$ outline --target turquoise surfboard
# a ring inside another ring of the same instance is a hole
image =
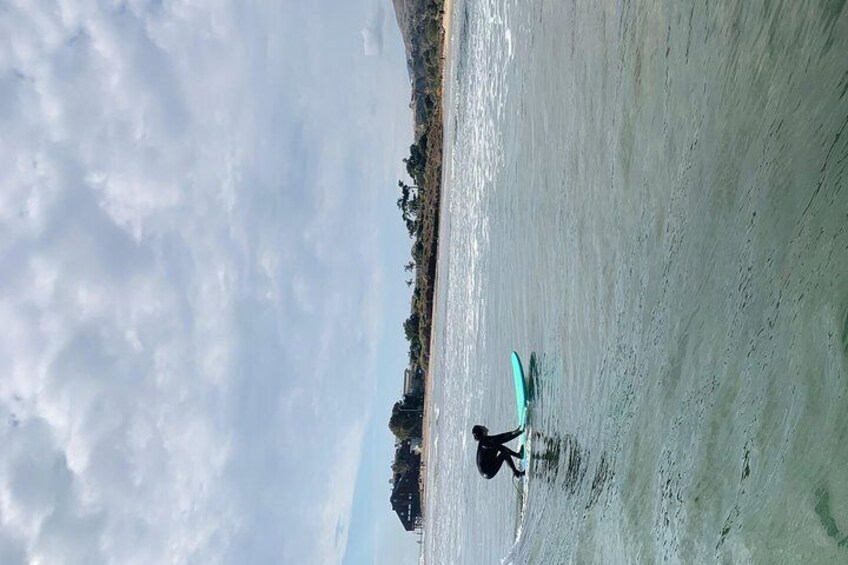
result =
[[[517,421],[518,427],[524,429],[525,433],[521,435],[518,439],[519,446],[525,448],[524,457],[522,461],[522,468],[527,469],[529,458],[529,446],[526,445],[529,433],[527,429],[528,403],[528,390],[522,363],[518,354],[513,351],[511,355],[511,359],[515,392]]]

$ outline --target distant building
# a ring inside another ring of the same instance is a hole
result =
[[[421,462],[420,453],[413,451],[413,442],[407,440],[398,445],[396,457],[407,464],[403,465],[400,470],[393,478],[393,486],[390,501],[393,509],[397,514],[406,531],[413,531],[421,524],[421,493],[419,483]]]
[[[414,373],[411,369],[407,369],[404,371],[404,375],[403,394],[405,395],[411,392],[413,388],[414,384]]]
[[[408,367],[404,372],[403,395],[412,394],[417,389],[423,392],[424,382],[424,372],[419,368],[413,369]]]
[[[390,499],[393,509],[397,514],[406,531],[414,531],[420,522],[421,512],[419,484],[418,480],[420,472],[418,467],[414,467],[395,480],[394,485]]]

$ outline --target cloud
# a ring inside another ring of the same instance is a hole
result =
[[[321,527],[319,535],[321,542],[319,549],[318,562],[325,563],[340,563],[346,549],[349,530],[349,517],[361,454],[360,446],[362,442],[364,431],[364,423],[359,423],[344,431],[340,443],[340,448],[335,457],[335,463],[332,467],[327,485],[329,493],[321,510]],[[341,512],[335,505],[335,501],[345,501],[345,505]]]
[[[382,4],[377,4],[374,8],[366,24],[360,32],[363,40],[363,51],[366,56],[372,57],[382,54],[383,48],[383,38],[384,10]]]
[[[4,454],[0,466],[0,562],[126,563],[279,561],[334,562],[344,551],[364,425],[369,415],[382,288],[375,223],[377,186],[365,163],[379,157],[379,120],[360,118],[375,103],[357,77],[367,72],[344,37],[321,13],[302,13],[298,2],[269,2],[250,11],[236,1],[99,3],[42,0],[7,7],[0,16],[0,206],[0,423]],[[379,8],[370,40],[379,53],[383,15]]]

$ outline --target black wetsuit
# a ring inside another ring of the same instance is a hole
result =
[[[477,466],[482,476],[487,479],[493,478],[497,473],[505,461],[513,471],[517,477],[524,473],[518,471],[513,462],[512,457],[520,458],[520,454],[510,449],[503,444],[521,435],[524,432],[520,429],[491,436],[487,435],[482,437],[478,440],[478,447],[476,457]]]

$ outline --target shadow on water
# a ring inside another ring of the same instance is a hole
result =
[[[738,486],[738,492],[737,501],[733,506],[729,513],[726,517],[720,533],[719,539],[715,547],[716,553],[721,549],[732,529],[737,529],[741,527],[741,507],[738,499],[744,496],[747,491],[747,480],[750,475],[750,444],[746,443],[744,447],[741,474]],[[696,496],[695,503],[700,500]]]
[[[848,360],[848,307],[845,310],[843,326],[842,331],[842,346],[844,355]],[[848,81],[846,81],[847,86],[848,85]]]
[[[574,435],[570,434],[558,435],[550,435],[537,431],[534,435],[534,445],[532,457],[535,464],[533,473],[535,477],[575,495],[580,491],[590,467],[590,453],[586,448],[582,447]],[[603,491],[614,475],[606,453],[602,453],[592,476],[588,498],[585,509],[590,509],[598,500]]]
[[[535,401],[537,398],[537,385],[539,378],[539,367],[536,353],[532,352],[529,359],[528,368],[527,391],[528,397],[531,401]],[[848,319],[846,319],[846,324],[848,324]]]
[[[532,472],[534,477],[574,495],[578,494],[592,466],[593,457],[589,449],[582,445],[574,434],[547,431],[543,429],[536,429],[533,433],[533,443],[531,458],[534,463]],[[600,459],[594,467],[585,509],[588,510],[594,506],[605,488],[615,475],[606,452],[601,452]],[[539,359],[534,351],[530,357],[528,367],[528,397],[537,404],[539,411],[544,411],[544,400],[540,395],[542,382]]]
[[[820,488],[815,491],[816,503],[814,509],[815,513],[819,518],[828,536],[837,541],[837,546],[841,548],[848,548],[848,534],[838,528],[836,521],[831,512],[830,505],[830,492],[825,488]]]

